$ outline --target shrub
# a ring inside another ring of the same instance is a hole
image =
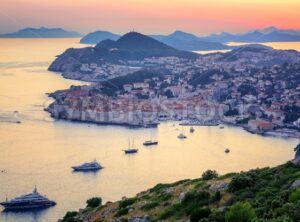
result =
[[[102,199],[99,197],[94,197],[86,201],[88,207],[90,207],[94,208],[100,206],[101,206],[102,202]]]
[[[62,222],[81,222],[81,220],[79,219],[73,218],[76,217],[78,214],[78,212],[73,211],[71,212],[67,212],[65,216],[63,218]]]
[[[297,189],[293,191],[289,197],[289,201],[293,203],[297,203],[300,199],[300,188],[297,188]]]
[[[249,222],[253,221],[256,217],[255,212],[249,203],[240,203],[240,202],[235,204],[226,212],[225,219],[226,217],[226,222]]]
[[[214,179],[218,177],[218,173],[214,170],[209,170],[205,171],[202,175],[202,179],[205,180],[209,180]]]
[[[150,202],[146,204],[141,208],[146,211],[147,211],[152,209],[158,206],[159,204],[159,202],[155,201],[154,202]]]
[[[116,213],[115,216],[118,217],[125,215],[129,212],[129,208],[123,208],[119,209]]]
[[[221,192],[219,191],[217,191],[212,198],[213,201],[220,201],[221,197]]]
[[[206,218],[211,214],[211,210],[208,208],[198,208],[194,210],[193,210],[190,216],[190,222],[197,222],[204,218]]]
[[[254,221],[256,222],[292,222],[294,221],[290,218],[286,216],[282,216],[284,217],[280,217],[273,219],[260,219]]]
[[[250,176],[244,174],[240,174],[232,178],[231,182],[229,184],[228,189],[233,192],[249,187],[250,187],[255,184],[254,183],[254,182]]]
[[[223,211],[214,211],[210,214],[209,219],[209,221],[216,222],[225,222],[225,212]]]
[[[128,198],[119,202],[119,208],[126,208],[126,207],[131,205],[136,202],[137,198]]]
[[[177,211],[176,207],[174,206],[172,206],[168,208],[159,216],[159,220],[165,220],[173,216]]]
[[[187,192],[182,202],[182,205],[187,205],[191,204],[196,203],[200,205],[204,205],[208,203],[210,198],[210,193],[206,191],[198,191],[200,192],[193,191],[189,191],[191,192]]]

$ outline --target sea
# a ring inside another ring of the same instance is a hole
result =
[[[40,193],[57,202],[56,206],[43,210],[31,212],[3,212],[0,206],[0,222],[53,222],[63,217],[66,212],[80,209],[85,207],[87,199],[98,196],[105,201],[115,201],[125,196],[130,197],[159,183],[171,183],[182,179],[197,178],[207,169],[214,169],[220,174],[243,171],[255,168],[276,166],[293,158],[294,154],[293,148],[298,144],[299,140],[283,138],[266,137],[249,133],[238,127],[226,126],[222,129],[218,126],[195,126],[195,133],[189,133],[189,126],[181,127],[178,122],[163,122],[156,128],[130,128],[122,126],[108,126],[57,120],[52,119],[44,110],[53,100],[46,95],[56,90],[66,89],[73,85],[82,85],[90,83],[65,79],[58,73],[50,72],[46,70],[54,58],[70,47],[85,47],[79,43],[79,39],[0,39],[0,202],[21,195],[29,193],[36,187]],[[87,173],[73,172],[71,167],[95,159],[105,167],[96,173]],[[133,146],[140,151],[134,155],[125,155],[122,150],[128,147],[128,140],[134,141]],[[157,146],[143,147],[142,142],[149,140],[151,136],[160,142]],[[186,133],[187,139],[180,141],[177,137],[180,132]],[[288,47],[300,49],[300,43],[287,43]],[[224,152],[225,148],[231,148],[229,155]],[[282,42],[279,47],[284,47]]]

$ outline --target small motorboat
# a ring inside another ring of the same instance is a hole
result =
[[[182,133],[181,132],[178,136],[179,139],[186,139],[187,137]]]

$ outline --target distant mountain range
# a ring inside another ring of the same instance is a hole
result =
[[[180,31],[176,31],[168,35],[149,35],[153,38],[175,48],[182,50],[194,51],[201,50],[221,50],[232,49],[235,48],[225,44],[231,42],[248,42],[252,43],[267,42],[283,42],[300,41],[300,31],[292,30],[285,30],[279,29],[275,27],[269,27],[264,29],[251,31],[249,32],[238,34],[233,34],[225,32],[218,34],[214,34],[200,37],[193,34]],[[121,36],[110,32],[102,31],[98,31],[96,32],[90,33],[82,38],[80,42],[86,44],[96,44],[103,40],[107,39],[116,40]]]
[[[225,43],[228,42],[258,42],[256,43],[263,42],[285,42],[300,41],[300,31],[294,30],[287,30],[279,29],[275,27],[269,27],[264,29],[251,31],[249,32],[237,34],[233,34],[225,32],[224,32],[220,34],[213,34],[208,36],[202,37],[200,37],[201,40],[206,41]]]
[[[48,28],[43,27],[39,28],[28,28],[22,29],[14,33],[0,34],[0,38],[75,38],[82,37],[82,34],[72,31],[67,31],[63,29],[59,28]]]

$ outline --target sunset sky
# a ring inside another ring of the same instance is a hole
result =
[[[175,30],[182,30],[201,35],[211,33],[218,33],[223,31],[236,32],[243,32],[253,29],[271,26],[288,29],[300,29],[300,0],[47,0],[0,0],[0,33],[11,32],[26,27],[38,27],[42,26],[51,27],[62,27],[66,29],[78,31],[84,34],[91,31],[100,30],[107,30],[118,33],[124,33],[133,29],[147,34],[154,33],[169,33]]]

